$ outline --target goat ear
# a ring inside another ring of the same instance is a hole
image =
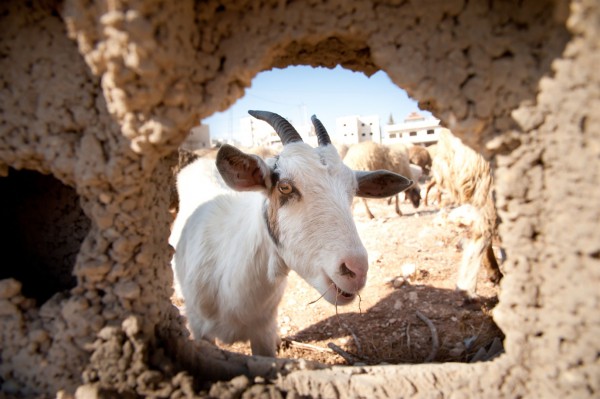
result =
[[[257,191],[266,188],[270,183],[270,169],[260,157],[252,154],[247,154],[230,145],[224,144],[218,152],[216,159],[216,165],[219,172],[226,184],[231,188],[237,191]]]
[[[388,197],[399,193],[407,189],[413,185],[413,181],[401,175],[385,170],[371,171],[373,172],[361,171],[353,171],[358,181],[358,187],[356,196],[366,198],[379,198]]]

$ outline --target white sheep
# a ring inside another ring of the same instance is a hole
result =
[[[471,205],[468,209],[468,222],[469,228],[456,284],[457,288],[465,292],[469,298],[474,298],[476,294],[477,275],[482,265],[486,268],[491,281],[498,282],[502,276],[492,248],[492,239],[495,232],[497,221],[497,215],[492,196],[492,180],[489,163],[479,154],[469,147],[465,145],[447,129],[441,129],[432,164],[432,182],[427,188],[426,198],[430,188],[434,184],[438,184],[438,191],[443,188],[449,195],[452,201],[460,205]]]
[[[366,141],[350,146],[344,158],[344,163],[352,169],[357,170],[370,171],[382,169],[390,170],[396,173],[404,176],[408,176],[413,180],[413,184],[405,192],[415,207],[419,207],[420,197],[420,191],[415,179],[412,175],[412,171],[409,164],[406,147],[401,144],[397,145],[389,146],[382,145],[371,141]],[[365,209],[369,218],[373,219],[374,217],[368,206],[366,199],[362,198]],[[396,194],[396,205],[395,210],[398,215],[402,215],[398,201],[398,197]]]
[[[332,304],[345,305],[353,301],[366,282],[368,266],[367,253],[358,235],[350,210],[351,201],[355,195],[375,198],[393,195],[413,184],[409,179],[387,171],[355,172],[344,165],[321,123],[313,116],[319,144],[315,149],[304,143],[292,125],[279,115],[263,111],[248,111],[254,116],[271,124],[282,139],[283,149],[279,156],[266,160],[228,145],[222,146],[217,156],[216,167],[225,184],[233,189],[198,206],[186,220],[176,245],[175,270],[185,302],[185,310],[194,338],[219,339],[226,343],[250,339],[253,355],[275,356],[279,339],[276,324],[277,307],[282,297],[289,269],[294,270]],[[178,187],[206,183],[184,169],[179,177]],[[182,208],[187,206],[184,193],[180,193]]]

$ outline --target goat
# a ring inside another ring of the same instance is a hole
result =
[[[277,308],[283,294],[289,270],[294,270],[332,304],[344,305],[353,301],[366,282],[368,266],[367,253],[359,237],[350,209],[354,195],[376,198],[394,195],[410,186],[413,181],[389,171],[363,172],[353,171],[343,164],[324,127],[316,117],[311,117],[318,136],[318,148],[313,148],[306,144],[290,123],[279,115],[264,111],[248,111],[251,115],[269,123],[281,138],[284,147],[278,157],[265,160],[255,155],[245,153],[230,145],[223,145],[218,152],[215,164],[222,181],[233,190],[201,204],[188,217],[177,241],[174,262],[175,271],[185,302],[185,310],[194,339],[218,339],[226,343],[249,339],[253,355],[275,356],[279,340],[276,323]],[[192,174],[186,174],[185,181],[180,180],[177,187],[194,183]]]
[[[469,205],[469,230],[456,284],[457,289],[465,292],[469,298],[475,298],[478,271],[482,265],[488,271],[488,276],[492,282],[496,283],[501,279],[502,274],[492,248],[492,239],[495,233],[497,221],[497,215],[492,196],[492,180],[489,163],[479,154],[465,145],[447,129],[441,129],[432,165],[432,182],[427,187],[425,199],[432,184],[438,184],[438,193],[442,187],[447,191],[454,202],[460,205]]]

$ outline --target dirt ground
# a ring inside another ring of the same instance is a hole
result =
[[[492,346],[494,352],[504,337],[490,315],[497,301],[498,287],[488,282],[484,272],[480,273],[477,291],[481,299],[473,303],[466,303],[462,294],[453,290],[461,254],[461,228],[447,221],[450,208],[440,209],[436,206],[414,208],[406,201],[401,206],[403,216],[395,215],[394,206],[383,200],[369,200],[369,206],[376,219],[368,219],[362,202],[355,203],[354,214],[358,231],[369,254],[370,269],[367,285],[361,292],[359,299],[344,307],[335,307],[319,297],[319,293],[294,272],[290,272],[287,289],[279,308],[279,332],[283,342],[277,357],[312,360],[328,364],[391,364],[458,361],[465,362],[477,360]],[[237,343],[232,345],[219,344],[224,349],[251,355],[249,343]],[[440,345],[437,351],[434,344],[435,334]]]

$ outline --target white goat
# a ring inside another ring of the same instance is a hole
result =
[[[366,283],[368,264],[367,253],[359,237],[349,208],[354,195],[376,198],[394,195],[413,184],[409,179],[388,171],[354,172],[343,164],[323,125],[313,116],[319,144],[315,149],[304,143],[295,129],[279,115],[263,111],[249,111],[251,115],[266,121],[274,127],[284,146],[279,156],[265,161],[256,155],[248,154],[225,144],[217,155],[216,166],[225,183],[235,191],[217,197],[201,205],[187,218],[176,246],[175,267],[185,302],[185,309],[194,338],[219,339],[226,343],[250,339],[253,355],[275,356],[279,340],[276,323],[277,308],[282,296],[289,269],[294,270],[332,304],[343,305],[351,302]],[[181,178],[177,185],[194,184],[188,173],[185,183]],[[186,202],[181,192],[182,206]]]

